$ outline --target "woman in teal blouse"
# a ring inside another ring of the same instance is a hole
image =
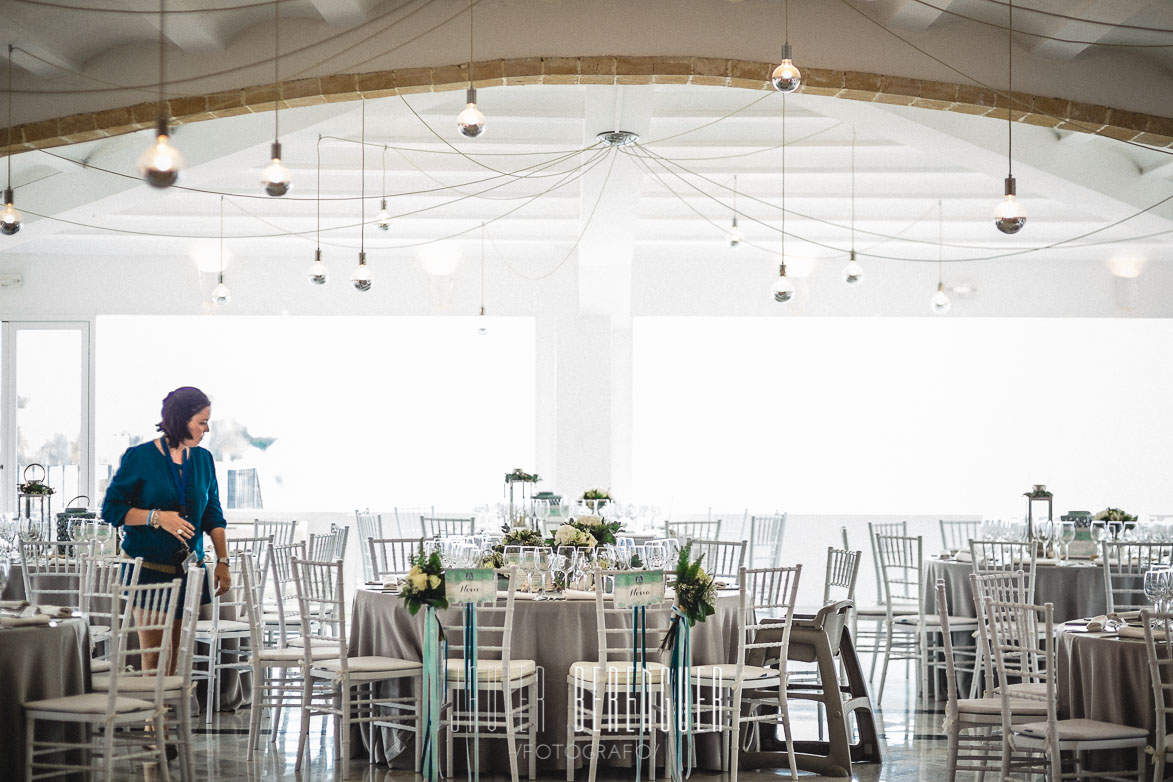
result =
[[[184,578],[186,563],[204,561],[203,534],[210,535],[216,553],[215,586],[218,596],[230,588],[225,523],[221,508],[213,458],[209,452],[198,445],[209,429],[210,401],[201,390],[185,386],[171,392],[163,401],[162,420],[156,427],[164,436],[127,449],[107,490],[101,513],[105,522],[124,528],[122,550],[128,557],[143,557],[140,583],[158,583]],[[183,595],[181,590],[172,636],[172,648],[178,650],[182,616]],[[154,633],[144,633],[143,646],[157,646],[162,639]],[[168,663],[169,674],[175,674],[175,654]],[[204,602],[211,601],[205,587]]]

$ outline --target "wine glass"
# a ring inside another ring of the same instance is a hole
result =
[[[520,567],[520,563],[523,547],[519,545],[509,545],[504,547],[503,557],[503,561],[506,567],[513,565]]]
[[[1040,520],[1035,522],[1034,531],[1035,540],[1042,546],[1045,555],[1047,543],[1051,540],[1053,533],[1053,522]]]
[[[518,564],[519,571],[525,575],[525,581],[523,587],[523,591],[534,591],[532,586],[534,576],[537,569],[537,549],[534,547],[522,547],[519,557]]]
[[[1161,603],[1167,597],[1170,586],[1170,570],[1166,567],[1153,567],[1144,572],[1143,587],[1144,593],[1149,602],[1152,603],[1156,612],[1161,612]]]
[[[647,569],[652,570],[663,570],[666,560],[666,552],[665,547],[662,543],[656,542],[651,542],[646,544],[647,558]]]
[[[1063,547],[1063,559],[1061,564],[1065,565],[1069,564],[1069,545],[1075,540],[1076,534],[1075,522],[1069,521],[1064,521],[1060,523],[1058,530],[1058,538]]]
[[[539,577],[539,586],[538,593],[534,599],[539,600],[546,598],[547,580],[552,569],[555,563],[555,555],[550,547],[536,547],[534,553],[536,571]]]

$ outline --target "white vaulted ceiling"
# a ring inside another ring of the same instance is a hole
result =
[[[607,292],[617,269],[632,282],[622,309],[633,314],[777,312],[767,293],[781,245],[783,96],[772,92],[690,84],[493,86],[479,92],[488,123],[484,137],[464,140],[454,129],[463,93],[433,92],[366,100],[365,246],[379,285],[365,298],[345,285],[359,248],[362,102],[349,101],[281,110],[280,136],[295,188],[282,200],[260,196],[259,178],[274,131],[271,111],[183,125],[174,136],[187,161],[179,187],[160,192],[141,183],[133,169],[150,131],[13,156],[13,178],[26,226],[17,236],[0,237],[0,271],[20,271],[27,282],[20,295],[0,292],[18,312],[54,312],[53,290],[104,291],[116,312],[139,307],[117,293],[143,274],[160,274],[178,312],[200,308],[219,254],[220,193],[226,193],[223,229],[238,312],[421,312],[438,306],[424,266],[456,258],[454,290],[439,303],[453,311],[474,312],[480,287],[481,224],[486,223],[488,282],[498,312],[528,312],[542,296],[542,280],[576,267],[582,309],[615,313]],[[943,258],[946,286],[959,288],[961,314],[1172,315],[1173,169],[1168,150],[1015,122],[1014,172],[1030,217],[1021,234],[1003,237],[991,223],[1007,169],[1005,120],[800,93],[786,98],[786,251],[802,295],[794,311],[812,314],[924,314]],[[480,1],[476,5],[476,59],[599,54],[682,55],[772,60],[782,39],[781,2],[710,0],[641,3]],[[790,36],[799,65],[1004,87],[1006,6],[992,0],[793,1]],[[1164,116],[1173,115],[1173,9],[1164,2],[1033,2],[1016,17],[1016,55],[1015,89]],[[158,16],[70,10],[24,0],[4,0],[16,61],[15,123],[142,103],[157,72]],[[468,56],[467,2],[286,1],[281,4],[282,77],[459,63]],[[272,82],[273,5],[240,2],[244,9],[173,16],[167,25],[169,92],[176,96]],[[322,248],[334,278],[323,290],[306,284],[320,207]],[[846,288],[839,276],[853,242],[867,271],[863,289]],[[639,146],[602,149],[595,135],[615,128],[639,133]],[[726,246],[736,175],[743,246]],[[371,224],[386,193],[392,219],[386,233]],[[106,0],[102,7],[147,11],[152,3]],[[1141,271],[1135,283],[1116,281],[1124,266]],[[201,2],[172,0],[172,9],[199,10]],[[315,155],[321,149],[321,191],[317,199]],[[110,89],[101,84],[142,86],[142,92]],[[944,247],[937,248],[939,201]],[[1091,26],[1062,16],[1103,20]]]

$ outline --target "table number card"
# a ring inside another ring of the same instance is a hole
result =
[[[658,604],[664,600],[665,591],[664,572],[659,570],[651,571],[623,572],[614,575],[614,589],[613,598],[616,608],[628,608]]]
[[[469,568],[465,569],[450,569],[445,572],[445,588],[446,596],[450,604],[458,604],[495,602],[497,593],[497,580],[496,571],[491,568]]]

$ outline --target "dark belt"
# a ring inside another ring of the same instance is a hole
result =
[[[143,560],[140,562],[141,567],[171,575],[180,575],[181,571],[179,567],[175,566],[160,564]],[[123,557],[132,562],[134,559],[124,552]],[[195,565],[203,566],[204,560],[199,560]]]

